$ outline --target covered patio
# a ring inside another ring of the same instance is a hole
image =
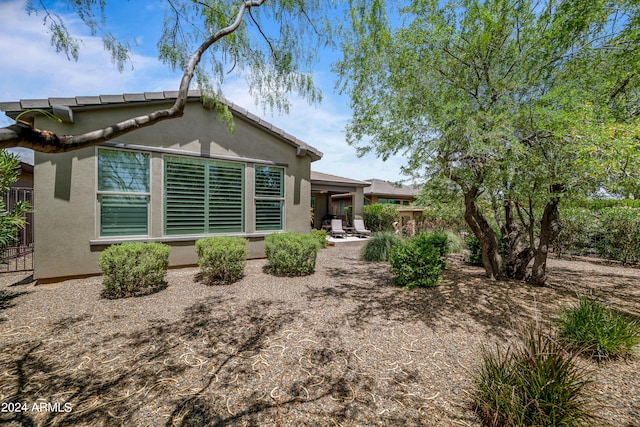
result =
[[[351,204],[353,211],[353,215],[357,215],[362,216],[363,212],[364,200],[363,189],[371,184],[366,182],[314,171],[311,171],[311,193],[312,207],[314,215],[313,229],[321,229],[323,226],[323,219],[332,216],[343,219],[341,213],[332,209],[331,195],[351,193]]]

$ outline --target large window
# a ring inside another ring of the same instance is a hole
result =
[[[165,235],[220,233],[239,232],[244,231],[244,164],[218,161],[166,156],[164,161],[165,169],[164,179],[165,195]]]
[[[150,165],[149,160],[149,154],[140,152],[98,148],[98,195],[100,215],[100,236],[139,236],[148,234],[148,209],[150,193],[149,174]]]
[[[256,166],[255,171],[255,189],[256,231],[275,230],[283,230],[283,225],[284,184],[284,169],[280,167],[264,166]]]

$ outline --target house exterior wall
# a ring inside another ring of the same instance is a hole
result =
[[[201,102],[189,102],[182,118],[165,121],[123,136],[111,141],[120,144],[151,147],[157,151],[150,151],[150,178],[148,236],[132,238],[100,238],[99,233],[99,208],[97,192],[97,147],[92,147],[66,153],[53,154],[35,153],[35,239],[34,278],[41,280],[99,273],[98,260],[100,252],[111,244],[129,240],[158,241],[171,245],[170,266],[196,265],[195,240],[201,236],[164,236],[164,215],[163,162],[168,150],[178,150],[200,156],[229,156],[228,161],[236,161],[245,164],[245,230],[241,233],[228,233],[248,238],[249,257],[264,257],[264,237],[272,232],[255,230],[254,165],[261,165],[250,160],[269,161],[284,165],[284,210],[283,231],[309,232],[310,228],[309,217],[310,195],[310,156],[296,156],[296,148],[240,117],[235,118],[235,132],[231,133],[217,118],[214,113],[202,107]],[[35,127],[50,129],[61,134],[74,134],[98,128],[157,109],[157,105],[136,107],[104,108],[75,112],[75,124],[53,124],[36,118]]]

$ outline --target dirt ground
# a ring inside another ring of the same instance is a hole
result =
[[[303,425],[326,426],[479,426],[479,422],[470,406],[471,372],[478,366],[480,346],[512,342],[521,326],[536,320],[551,326],[562,308],[575,304],[577,293],[592,292],[620,311],[640,317],[640,270],[584,261],[550,259],[548,287],[535,288],[519,282],[492,282],[484,277],[481,269],[464,264],[460,257],[451,257],[440,287],[408,291],[393,287],[388,264],[358,261],[361,242],[337,244],[320,252],[315,275],[297,278],[272,277],[264,272],[265,260],[249,260],[244,279],[230,286],[209,287],[197,280],[198,269],[169,270],[165,290],[141,297],[115,300],[102,299],[101,277],[36,286],[25,276],[0,275],[0,421],[13,426],[83,425],[88,426],[223,426]],[[581,362],[595,380],[588,391],[603,425],[640,426],[640,355],[630,359],[598,365],[587,361]]]

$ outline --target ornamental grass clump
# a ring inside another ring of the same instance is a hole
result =
[[[637,321],[630,320],[621,314],[609,308],[592,296],[580,296],[578,305],[563,312],[559,324],[559,338],[572,350],[599,362],[604,360],[630,356],[634,348],[640,343],[640,326]]]
[[[410,289],[417,287],[432,287],[438,285],[442,279],[440,274],[445,267],[445,259],[447,247],[447,238],[445,233],[424,233],[409,239],[403,243],[393,247],[389,254],[389,259],[395,279],[395,283],[400,286]]]
[[[360,253],[360,258],[365,261],[378,262],[388,261],[389,253],[393,247],[403,243],[402,238],[393,232],[377,232],[372,234],[371,239],[368,240],[366,244],[362,249]]]
[[[103,273],[104,296],[112,298],[131,296],[149,293],[164,287],[164,277],[168,268],[168,262],[170,247],[163,244],[152,242],[147,243],[135,242],[126,242],[121,244],[110,246],[101,253],[99,259],[99,266]]]
[[[195,249],[198,256],[198,264],[201,269],[202,276],[207,284],[214,285],[224,285],[234,283],[243,277],[248,253],[246,246],[246,239],[235,237],[211,237],[202,239],[196,241]]]
[[[313,274],[315,268],[317,253],[321,249],[321,245],[317,238],[307,234],[289,232],[285,233],[268,235],[265,239],[265,251],[269,263],[268,268],[272,274],[282,276],[301,276]]]
[[[494,352],[483,346],[480,366],[473,374],[474,388],[472,394],[475,410],[484,426],[499,427],[540,426],[577,426],[594,425],[595,417],[592,412],[593,407],[586,394],[586,386],[591,382],[586,371],[577,366],[574,354],[566,351],[560,342],[544,334],[537,328],[530,328],[523,333],[522,342],[516,346],[501,350],[498,346]]]

